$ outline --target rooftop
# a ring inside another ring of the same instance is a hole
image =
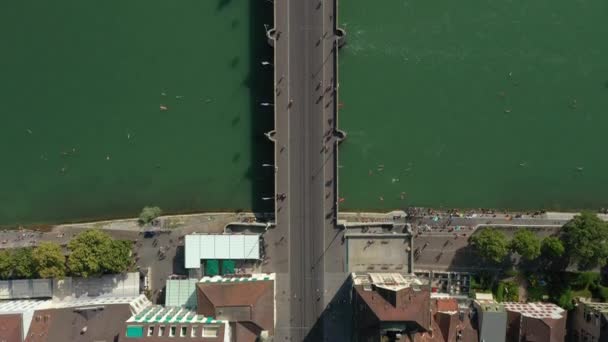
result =
[[[608,313],[608,303],[590,302],[583,302],[586,307],[592,310],[597,311],[601,313]]]
[[[183,307],[191,309],[195,309],[197,304],[196,301],[196,284],[199,279],[177,279],[171,280],[171,279],[166,281],[166,294],[165,305],[168,307]]]
[[[504,302],[504,307],[507,311],[511,311],[520,313],[526,317],[542,319],[548,318],[553,319],[560,319],[565,315],[565,310],[558,306],[552,303],[524,303]]]
[[[454,313],[458,312],[458,308],[459,309],[457,300],[453,298],[449,299],[437,299],[436,301],[437,311],[440,312],[450,313]]]
[[[185,268],[189,269],[194,268],[200,268],[200,259],[259,259],[259,252],[260,248],[259,244],[260,234],[193,234],[185,236]]]
[[[364,286],[371,285],[393,291],[397,291],[414,286],[418,287],[422,285],[422,283],[415,275],[395,273],[369,273],[361,274],[353,273],[352,278],[355,285],[362,285]]]
[[[22,326],[22,314],[18,313],[13,313],[11,314],[0,314],[0,341],[12,342],[13,341],[21,342],[23,334],[24,334]]]
[[[262,275],[255,275],[249,278],[224,278],[220,277],[204,278],[197,285],[197,312],[203,315],[215,317],[220,320],[227,320],[231,322],[249,322],[253,323],[262,330],[268,330],[272,333],[274,329],[274,274],[266,274]]]
[[[206,317],[188,309],[179,307],[165,307],[156,305],[158,306],[151,306],[146,308],[137,314],[131,316],[127,321],[127,323],[179,323],[183,324],[204,323],[222,323],[227,322],[222,320],[216,320],[212,317]]]
[[[488,312],[504,312],[505,310],[505,306],[501,303],[496,302],[493,300],[478,300],[474,301],[479,305],[481,311]]]

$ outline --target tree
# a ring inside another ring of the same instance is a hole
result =
[[[492,229],[483,229],[482,231],[472,236],[471,241],[474,247],[482,258],[495,262],[502,262],[509,252],[508,245],[509,245],[506,237],[503,232]]]
[[[515,252],[522,256],[523,259],[529,261],[536,259],[540,255],[541,249],[541,245],[540,241],[534,233],[529,230],[525,229],[519,229],[515,234],[513,239],[511,242],[511,249]]]
[[[99,275],[106,273],[124,272],[130,264],[130,250],[125,242],[112,240],[108,234],[99,230],[93,229],[81,233],[68,244],[70,252],[67,265],[69,269],[73,274],[84,277]]]
[[[562,227],[561,237],[565,250],[566,255],[582,269],[589,269],[598,266],[602,266],[606,264],[606,259],[608,256],[608,225],[593,213],[588,212],[584,212],[576,216]]]
[[[34,277],[35,273],[35,269],[32,254],[32,248],[20,248],[15,250],[11,254],[11,266],[13,270],[12,273],[12,277],[18,279],[26,279]]]
[[[5,280],[9,279],[11,275],[12,271],[11,256],[10,252],[7,250],[0,250],[0,279]]]
[[[65,262],[65,257],[61,248],[58,244],[51,242],[42,242],[35,250],[32,257],[35,268],[38,274],[42,278],[64,278],[66,269]]]
[[[544,256],[550,259],[556,258],[560,258],[564,253],[564,247],[562,243],[558,238],[554,237],[547,237],[542,240],[541,251]]]
[[[150,223],[150,222],[158,217],[162,214],[162,210],[158,207],[144,207],[141,212],[139,216],[139,223],[143,225]]]
[[[124,272],[128,269],[131,264],[131,243],[128,241],[116,240],[112,242],[110,253],[107,257],[103,263],[103,267],[107,273],[120,273]]]

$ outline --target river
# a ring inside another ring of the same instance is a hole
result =
[[[412,205],[451,208],[575,209],[608,207],[608,163],[605,134],[608,123],[608,24],[608,2],[599,0],[580,1],[558,0],[523,1],[475,0],[469,2],[393,0],[376,3],[360,0],[340,1],[340,24],[347,31],[347,43],[340,53],[340,127],[349,134],[340,151],[341,210],[358,209],[386,210]]]
[[[137,215],[144,205],[156,205],[168,212],[208,211],[262,208],[259,199],[267,191],[272,193],[272,174],[258,166],[264,162],[272,162],[272,145],[262,135],[272,127],[272,113],[256,104],[267,99],[265,88],[272,94],[272,69],[260,67],[261,61],[272,57],[272,50],[265,40],[263,23],[272,24],[272,3],[252,0],[182,1],[139,0],[123,1],[113,0],[95,1],[53,0],[3,1],[0,5],[0,39],[2,46],[0,57],[0,157],[0,225],[33,224]]]

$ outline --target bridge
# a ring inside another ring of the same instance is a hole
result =
[[[274,27],[267,32],[269,40],[274,47],[274,103],[275,129],[267,135],[274,143],[275,175],[275,216],[276,228],[288,243],[286,263],[277,268],[277,316],[275,339],[281,341],[326,340],[328,326],[323,324],[323,313],[346,277],[343,254],[345,248],[332,248],[340,229],[336,226],[338,209],[338,145],[345,135],[337,129],[338,121],[338,49],[345,35],[337,27],[337,0],[274,0]],[[311,330],[317,331],[314,338],[311,334]]]

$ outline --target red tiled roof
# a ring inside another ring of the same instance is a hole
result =
[[[0,315],[0,341],[5,341],[9,342],[16,341],[22,341],[22,316],[19,312],[19,314],[4,314]]]
[[[206,283],[197,283],[197,296],[199,296],[199,301],[198,313],[209,315],[217,316],[218,308],[227,307],[249,307],[251,313],[247,321],[255,323],[261,328],[269,331],[272,335],[274,331],[274,281],[252,281],[254,282],[231,283],[212,282]]]
[[[451,312],[458,311],[458,303],[456,299],[452,298],[448,299],[437,299],[437,311],[440,312]]]
[[[427,330],[430,326],[430,313],[429,309],[430,301],[430,293],[426,290],[415,291],[411,288],[403,289],[394,293],[395,297],[395,302],[391,302],[384,297],[381,293],[377,292],[376,288],[372,291],[365,291],[362,286],[355,286],[355,290],[361,298],[367,305],[378,319],[385,322],[390,321],[405,321],[416,322],[422,328]]]

